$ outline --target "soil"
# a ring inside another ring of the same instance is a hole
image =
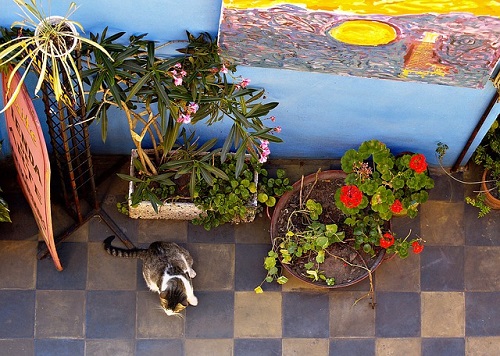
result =
[[[334,243],[329,247],[325,262],[321,264],[320,269],[327,278],[335,278],[335,286],[329,286],[323,281],[314,281],[308,277],[304,265],[311,261],[315,262],[316,254],[297,259],[295,264],[284,265],[291,273],[306,282],[325,287],[344,287],[356,283],[368,276],[367,270],[359,266],[365,266],[370,269],[379,265],[384,252],[380,249],[376,251],[376,255],[372,256],[354,248],[354,240],[351,227],[343,224],[345,216],[335,205],[335,192],[344,182],[343,178],[328,180],[319,180],[315,183],[305,184],[302,191],[302,201],[304,205],[308,198],[322,204],[323,212],[320,216],[319,221],[325,224],[335,223],[339,226],[339,230],[344,231],[346,235],[342,243]],[[299,208],[301,199],[300,194],[300,189],[293,191],[291,197],[279,212],[275,227],[276,235],[284,235],[287,231],[287,223],[293,211]],[[306,226],[295,213],[292,218],[293,225],[297,228],[297,231],[304,230]]]

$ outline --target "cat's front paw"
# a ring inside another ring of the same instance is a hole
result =
[[[188,303],[193,306],[197,306],[198,302],[198,301],[197,297],[193,295],[193,296],[188,299]]]

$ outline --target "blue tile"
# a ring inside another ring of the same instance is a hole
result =
[[[38,356],[69,355],[76,356],[84,356],[84,340],[66,339],[36,339],[35,342],[35,355]]]
[[[282,344],[280,339],[234,339],[234,354],[240,356],[277,356],[282,355]]]
[[[330,342],[329,355],[334,356],[340,355],[359,356],[375,355],[375,338],[359,339],[352,339],[332,339]]]
[[[432,177],[434,180],[434,188],[429,191],[429,200],[439,200],[451,202],[464,202],[464,191],[465,185],[455,179],[464,180],[463,173],[461,172],[455,172],[453,175],[454,179],[445,174],[433,174]]]
[[[427,246],[421,256],[421,291],[464,291],[464,248],[461,246]]]
[[[235,234],[235,239],[236,243],[249,244],[271,244],[270,229],[270,218],[266,216],[267,214],[265,210],[261,214],[262,216],[257,215],[254,221],[250,223],[245,223],[239,224],[234,226]]]
[[[266,257],[271,245],[258,244],[236,244],[236,248],[235,252],[236,256],[235,265],[235,291],[250,291],[262,283],[268,273],[263,266],[265,257]],[[265,291],[277,291],[281,290],[281,286],[275,282],[271,283],[264,282],[262,286]]]
[[[416,218],[411,218],[407,216],[398,217],[394,217],[391,221],[391,230],[398,236],[404,236],[408,235],[409,231],[411,231],[412,236],[421,236],[420,227],[420,214]]]
[[[81,243],[63,242],[57,248],[59,257],[64,270],[60,272],[55,269],[52,259],[49,257],[38,261],[37,268],[37,289],[50,290],[68,289],[77,290],[84,290],[86,286],[88,256],[86,243]]]
[[[188,307],[186,310],[186,337],[191,338],[229,338],[233,337],[234,314],[234,292],[218,292],[198,291],[196,295],[198,299],[198,305],[195,307]]]
[[[2,196],[8,204],[10,211],[11,223],[0,223],[0,239],[5,240],[36,240],[39,231],[31,209],[23,194],[19,192],[14,193],[10,193],[7,185],[0,185],[3,189]]]
[[[376,308],[375,306],[376,318],[375,335],[378,337],[419,337],[421,328],[420,301],[420,294],[415,292],[376,292]]]
[[[181,339],[174,339],[170,340],[138,340],[136,344],[136,356],[173,356],[184,355],[183,343]]]
[[[136,325],[136,291],[87,291],[86,318],[86,337],[95,339],[110,338],[134,338]]]
[[[421,345],[422,351],[422,356],[448,356],[465,355],[465,340],[462,338],[424,338]]]
[[[34,338],[35,308],[35,291],[0,290],[0,339],[17,338]]]
[[[465,297],[466,315],[466,336],[500,336],[500,292],[475,292],[473,293],[466,293]]]
[[[34,356],[34,339],[0,339],[0,355],[11,356],[11,355],[20,356]]]
[[[498,237],[498,231],[500,231],[500,210],[491,210],[491,212],[482,218],[478,218],[478,209],[467,204],[465,205],[464,212],[465,237],[466,245],[473,246],[500,246],[500,240]]]
[[[234,225],[227,223],[216,228],[206,231],[203,226],[194,225],[190,222],[188,225],[188,242],[193,243],[234,243],[235,239],[234,229]]]
[[[320,293],[292,292],[294,293],[283,293],[282,309],[283,311],[283,337],[329,338],[329,298],[327,293]]]

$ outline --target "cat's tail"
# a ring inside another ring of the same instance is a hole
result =
[[[116,236],[110,236],[104,240],[103,243],[104,248],[108,254],[112,255],[113,256],[129,258],[142,258],[142,256],[145,250],[143,249],[136,248],[132,249],[125,249],[116,247],[111,244],[115,237]]]

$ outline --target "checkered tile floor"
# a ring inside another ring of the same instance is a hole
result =
[[[98,218],[92,218],[57,248],[65,271],[57,272],[50,259],[37,260],[38,229],[14,179],[0,181],[11,207],[13,224],[0,224],[0,355],[315,355],[451,355],[499,355],[500,344],[500,211],[478,220],[476,210],[463,202],[470,188],[455,182],[444,175],[433,174],[436,182],[430,201],[422,205],[418,219],[398,218],[393,223],[396,232],[409,229],[427,241],[424,252],[404,260],[394,259],[384,263],[375,273],[376,308],[372,309],[367,298],[354,302],[367,293],[369,286],[366,281],[346,289],[329,291],[314,288],[293,280],[284,286],[264,284],[265,293],[258,295],[252,291],[264,278],[263,259],[269,247],[268,218],[260,216],[254,223],[234,226],[227,225],[209,232],[188,222],[132,220],[116,212],[115,203],[123,200],[127,185],[112,177],[99,187],[103,207],[135,245],[143,247],[156,240],[176,241],[189,249],[195,260],[194,267],[198,274],[193,283],[200,305],[187,308],[182,317],[167,317],[159,308],[158,297],[147,289],[142,279],[140,261],[112,258],[103,251],[101,241],[112,233],[108,226]],[[332,166],[326,161],[274,161],[274,166],[284,167],[292,178]],[[54,203],[54,222],[56,233],[64,231],[73,221]]]

